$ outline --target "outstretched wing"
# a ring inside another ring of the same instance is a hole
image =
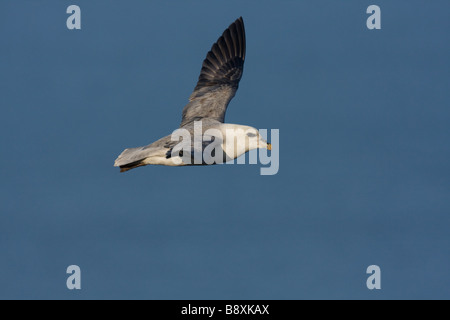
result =
[[[238,19],[225,30],[223,34],[212,47],[204,61],[197,85],[190,97],[190,102],[183,108],[181,127],[194,121],[204,118],[208,118],[223,122],[228,104],[237,91],[239,82],[242,76],[245,57],[246,46],[244,25],[242,17]]]

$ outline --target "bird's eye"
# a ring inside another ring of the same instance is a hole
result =
[[[251,137],[256,137],[256,134],[254,133],[250,132],[246,134],[248,135],[246,136]]]

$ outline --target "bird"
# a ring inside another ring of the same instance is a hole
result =
[[[237,158],[251,150],[258,149],[264,149],[271,150],[272,145],[264,139],[256,128],[244,125],[225,123],[225,113],[230,102],[237,92],[243,72],[246,53],[246,36],[243,18],[240,17],[230,25],[213,45],[203,62],[199,78],[187,104],[183,109],[180,127],[172,133],[146,146],[126,149],[121,153],[115,161],[114,166],[119,167],[121,172],[148,165],[184,166],[193,165],[206,165],[224,163]],[[189,134],[182,142],[173,138],[175,132]],[[214,160],[213,162],[205,160],[203,152],[209,148]]]

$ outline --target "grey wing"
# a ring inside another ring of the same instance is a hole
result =
[[[181,127],[196,120],[200,120],[204,118],[209,118],[223,123],[227,107],[230,101],[234,96],[238,88],[239,82],[242,76],[246,50],[245,30],[242,17],[238,19],[225,30],[223,34],[212,47],[203,63],[198,82],[190,98],[190,102],[183,108]]]

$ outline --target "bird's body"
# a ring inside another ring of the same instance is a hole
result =
[[[224,123],[226,109],[230,101],[235,95],[242,75],[245,56],[245,31],[242,18],[239,18],[227,29],[214,45],[204,61],[199,79],[189,102],[183,109],[181,127],[170,135],[166,136],[147,146],[143,147],[127,149],[116,159],[115,164],[123,172],[134,168],[151,164],[171,166],[200,165],[223,163],[236,158],[249,151],[258,148],[268,148],[272,147],[259,134],[258,130],[248,126],[229,124]],[[213,149],[214,162],[211,162],[205,154]],[[182,139],[175,138],[182,135]],[[221,151],[220,156],[216,151]]]

